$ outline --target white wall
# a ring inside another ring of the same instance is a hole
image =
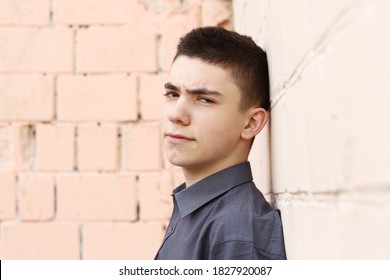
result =
[[[282,211],[288,257],[294,259],[390,259],[390,122],[390,31],[390,0],[334,0],[330,1],[290,0],[234,0],[233,5],[235,28],[238,32],[252,36],[257,43],[267,51],[270,70],[272,111],[270,128],[255,143],[255,148],[251,155],[252,164],[255,168],[256,182],[262,191],[274,193],[276,204]]]

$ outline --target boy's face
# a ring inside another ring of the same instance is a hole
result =
[[[245,112],[239,112],[240,91],[231,79],[228,72],[219,67],[204,62],[199,59],[180,55],[173,64],[170,71],[169,80],[165,86],[165,106],[163,124],[164,146],[168,160],[173,164],[189,170],[207,170],[214,172],[235,164],[241,162],[242,152],[238,151],[242,145],[241,132],[245,124]]]

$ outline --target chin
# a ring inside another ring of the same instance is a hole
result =
[[[170,157],[168,156],[167,158],[169,162],[173,165],[180,167],[184,166],[186,163],[185,164],[185,160],[181,159],[176,158],[178,157]]]
[[[195,162],[191,161],[187,158],[169,157],[167,157],[168,160],[172,165],[185,168],[186,167],[196,166],[198,164]]]

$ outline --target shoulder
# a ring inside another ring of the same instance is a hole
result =
[[[260,191],[253,182],[248,182],[233,188],[219,198],[218,205],[220,209],[218,209],[224,216],[229,217],[241,216],[244,214],[249,214],[248,219],[252,216],[261,216],[265,215],[273,210],[273,209]]]
[[[272,208],[261,193],[252,182],[244,184],[233,189],[220,198],[217,214],[214,223],[215,234],[213,240],[214,248],[229,247],[234,247],[247,248],[246,250],[256,250],[260,252],[268,258],[274,258],[271,256],[284,256],[284,242],[282,224],[279,211]]]

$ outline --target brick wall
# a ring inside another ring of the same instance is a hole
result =
[[[269,59],[272,98],[271,125],[269,131],[270,142],[263,141],[258,148],[269,152],[270,169],[259,169],[265,181],[272,182],[273,199],[282,211],[288,257],[292,259],[390,259],[390,129],[389,122],[390,85],[388,77],[390,70],[390,34],[386,28],[390,23],[390,2],[386,0],[294,1],[285,0],[233,0],[235,30],[253,36],[258,43],[266,49]],[[258,153],[252,156],[260,161]]]
[[[162,90],[179,37],[196,26],[217,25],[231,28],[231,1],[217,0],[81,0],[33,0],[25,1],[1,0],[0,6],[0,259],[152,259],[160,244],[171,209],[171,189],[183,179],[179,170],[169,165],[162,154],[160,139],[160,120]]]
[[[388,109],[390,87],[386,76],[390,71],[390,36],[383,26],[388,26],[390,6],[387,0],[294,1],[252,0],[188,0],[82,0],[34,0],[24,1],[2,0],[0,8],[0,259],[151,259],[158,248],[171,210],[170,190],[183,180],[180,170],[169,165],[161,151],[159,124],[162,90],[178,38],[193,27],[208,25],[220,25],[252,36],[268,52],[272,95],[271,123],[256,140],[250,156],[257,185],[282,211],[288,257],[292,259],[390,259],[390,133],[387,121],[390,117]]]

